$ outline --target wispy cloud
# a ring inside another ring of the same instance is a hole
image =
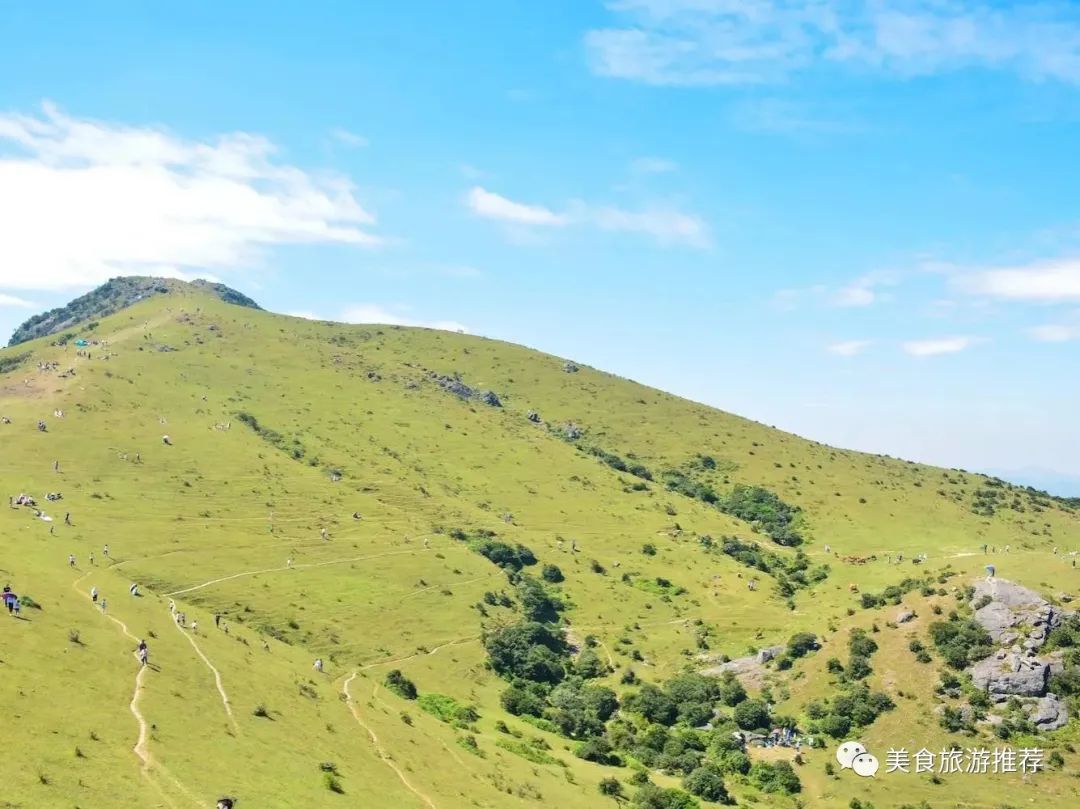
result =
[[[466,205],[476,215],[518,228],[509,234],[518,242],[528,243],[534,234],[531,229],[574,226],[589,227],[604,231],[642,234],[662,245],[680,245],[698,248],[709,248],[712,242],[708,226],[700,217],[671,208],[658,205],[637,210],[629,210],[609,205],[595,205],[580,201],[571,202],[561,213],[541,205],[519,202],[480,187],[473,187],[466,196]]]
[[[1080,301],[1080,257],[1020,266],[957,271],[954,275],[953,284],[971,294],[1006,300],[1051,303]]]
[[[5,307],[31,309],[35,309],[39,308],[37,304],[33,302],[17,297],[0,293],[0,307]]]
[[[1034,340],[1042,342],[1066,342],[1080,340],[1080,326],[1060,324],[1044,324],[1029,329],[1028,334]]]
[[[470,330],[463,324],[453,320],[431,320],[416,318],[400,311],[395,312],[377,304],[355,304],[346,308],[342,314],[341,321],[349,323],[364,323],[421,327],[459,332],[466,332]]]
[[[543,206],[516,202],[508,198],[477,186],[469,190],[466,199],[466,203],[473,213],[481,217],[514,224],[547,227],[557,227],[569,224],[569,219]]]
[[[980,338],[965,336],[953,336],[904,342],[901,346],[904,352],[912,356],[925,357],[961,352],[981,342]]]
[[[805,0],[609,0],[607,7],[615,16],[612,26],[588,31],[584,42],[592,69],[601,75],[659,85],[724,85],[778,82],[793,74],[826,65],[899,76],[926,75],[973,67],[1010,71],[1028,79],[1080,83],[1080,11],[1066,0],[1025,3],[1001,3],[990,0],[819,0],[810,3]]]
[[[657,174],[668,173],[676,171],[679,167],[675,161],[665,158],[644,156],[634,159],[630,165],[631,171],[637,174]]]
[[[805,103],[776,98],[756,98],[735,103],[729,110],[728,115],[733,124],[739,128],[749,132],[779,135],[816,135],[854,133],[863,131],[864,127],[845,117],[828,115],[808,107]]]
[[[862,307],[871,305],[887,298],[887,294],[882,292],[880,288],[896,285],[900,280],[895,274],[887,272],[871,272],[857,278],[850,283],[836,291],[832,297],[833,305],[841,307]]]
[[[139,127],[74,118],[46,102],[40,115],[0,114],[0,217],[5,235],[0,240],[0,286],[15,289],[59,289],[90,286],[114,276],[170,268],[174,274],[197,274],[257,266],[264,251],[279,245],[324,242],[371,248],[382,241],[370,231],[375,218],[357,202],[353,185],[346,177],[311,173],[274,160],[275,145],[259,135],[230,132],[211,141],[190,141],[155,127]]]
[[[848,340],[830,344],[825,348],[828,352],[838,356],[849,357],[857,355],[872,345],[872,341],[866,340]]]
[[[377,304],[359,303],[346,306],[337,317],[324,316],[309,310],[294,311],[287,313],[291,316],[316,321],[328,321],[358,324],[374,324],[419,327],[459,332],[468,332],[469,330],[464,324],[451,320],[430,320],[413,317],[401,307],[388,308]]]
[[[333,139],[347,146],[355,148],[359,148],[368,146],[369,142],[368,138],[340,127],[336,127],[330,130],[330,134]]]

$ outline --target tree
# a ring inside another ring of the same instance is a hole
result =
[[[500,628],[486,637],[484,642],[493,670],[505,677],[515,677],[540,682],[558,683],[565,675],[562,656],[565,652],[565,643],[561,635],[557,635],[542,624],[534,621],[526,621]]]
[[[632,694],[624,699],[624,706],[629,710],[638,712],[651,722],[667,726],[674,724],[678,716],[677,706],[669,696],[654,685],[646,683],[636,694]]]
[[[760,700],[754,699],[747,699],[736,706],[733,714],[736,723],[742,730],[750,730],[766,728],[770,725],[770,717],[766,704]]]
[[[733,672],[729,671],[724,671],[719,682],[719,698],[725,705],[733,707],[744,701],[747,697],[746,691]]]
[[[768,793],[777,792],[788,794],[794,794],[801,791],[801,783],[790,763],[783,761],[772,763],[760,761],[752,766],[749,775],[750,782],[763,791]]]
[[[608,672],[608,667],[602,662],[597,654],[591,649],[587,648],[580,653],[575,663],[574,668],[575,673],[586,679],[592,679],[605,676]]]
[[[632,806],[636,809],[699,809],[699,803],[691,796],[681,790],[669,788],[661,788],[651,784],[645,784],[634,796]]]
[[[524,616],[531,621],[549,623],[558,620],[558,613],[562,608],[562,603],[545,589],[541,582],[530,576],[522,574],[516,587]]]
[[[598,790],[601,795],[614,798],[617,801],[625,798],[625,794],[621,783],[615,778],[609,777],[601,780],[598,785]]]
[[[542,569],[541,574],[542,578],[549,583],[559,583],[564,581],[564,576],[561,570],[557,565],[551,564],[545,564]]]
[[[387,675],[385,679],[385,684],[387,688],[403,698],[413,700],[417,698],[418,692],[414,683],[410,680],[399,670],[393,669]]]
[[[718,768],[712,765],[704,765],[695,769],[683,779],[683,787],[690,793],[707,801],[719,803],[727,803],[730,799],[721,774]]]
[[[787,651],[788,655],[792,658],[798,658],[802,657],[818,648],[818,643],[815,633],[803,632],[794,635],[788,640]]]

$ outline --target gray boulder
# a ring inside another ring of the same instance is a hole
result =
[[[991,599],[974,613],[974,620],[986,630],[995,643],[1009,645],[1026,639],[1025,647],[1032,652],[1041,648],[1049,630],[1061,623],[1062,613],[1034,591],[1009,581],[1000,579],[979,580],[974,586],[973,603]]]
[[[567,361],[562,365],[562,370],[567,373],[575,373],[580,369],[577,365],[571,361]]]
[[[901,609],[897,614],[895,619],[896,623],[900,624],[908,622],[916,617],[915,613],[909,609]]]
[[[1047,662],[1010,652],[1002,659],[992,656],[978,662],[969,669],[974,685],[992,694],[1040,697],[1046,694],[1050,670],[1050,666]]]
[[[477,398],[483,403],[493,407],[502,407],[502,404],[498,396],[492,391],[485,391],[478,394]]]
[[[1047,694],[1029,707],[1029,718],[1040,730],[1047,731],[1059,729],[1068,723],[1068,709],[1064,702],[1054,694]]]
[[[783,652],[785,647],[781,645],[760,649],[757,653],[757,662],[762,663],[768,662]]]
[[[534,410],[529,410],[527,413],[527,418],[530,422],[537,423],[541,422],[540,416],[538,412]]]

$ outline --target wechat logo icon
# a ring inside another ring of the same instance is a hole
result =
[[[862,777],[873,777],[879,769],[879,763],[876,757],[869,753],[864,745],[858,742],[848,741],[840,745],[837,749],[835,756],[842,769],[851,769],[858,775]]]

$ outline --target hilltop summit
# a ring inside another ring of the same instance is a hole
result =
[[[225,302],[256,309],[261,309],[254,300],[225,285],[200,279],[192,282],[187,282],[174,279],[145,276],[127,276],[113,278],[90,292],[75,299],[66,305],[31,317],[16,329],[7,345],[12,346],[38,338],[59,333],[80,323],[108,316],[151,296],[193,289],[211,293]]]

